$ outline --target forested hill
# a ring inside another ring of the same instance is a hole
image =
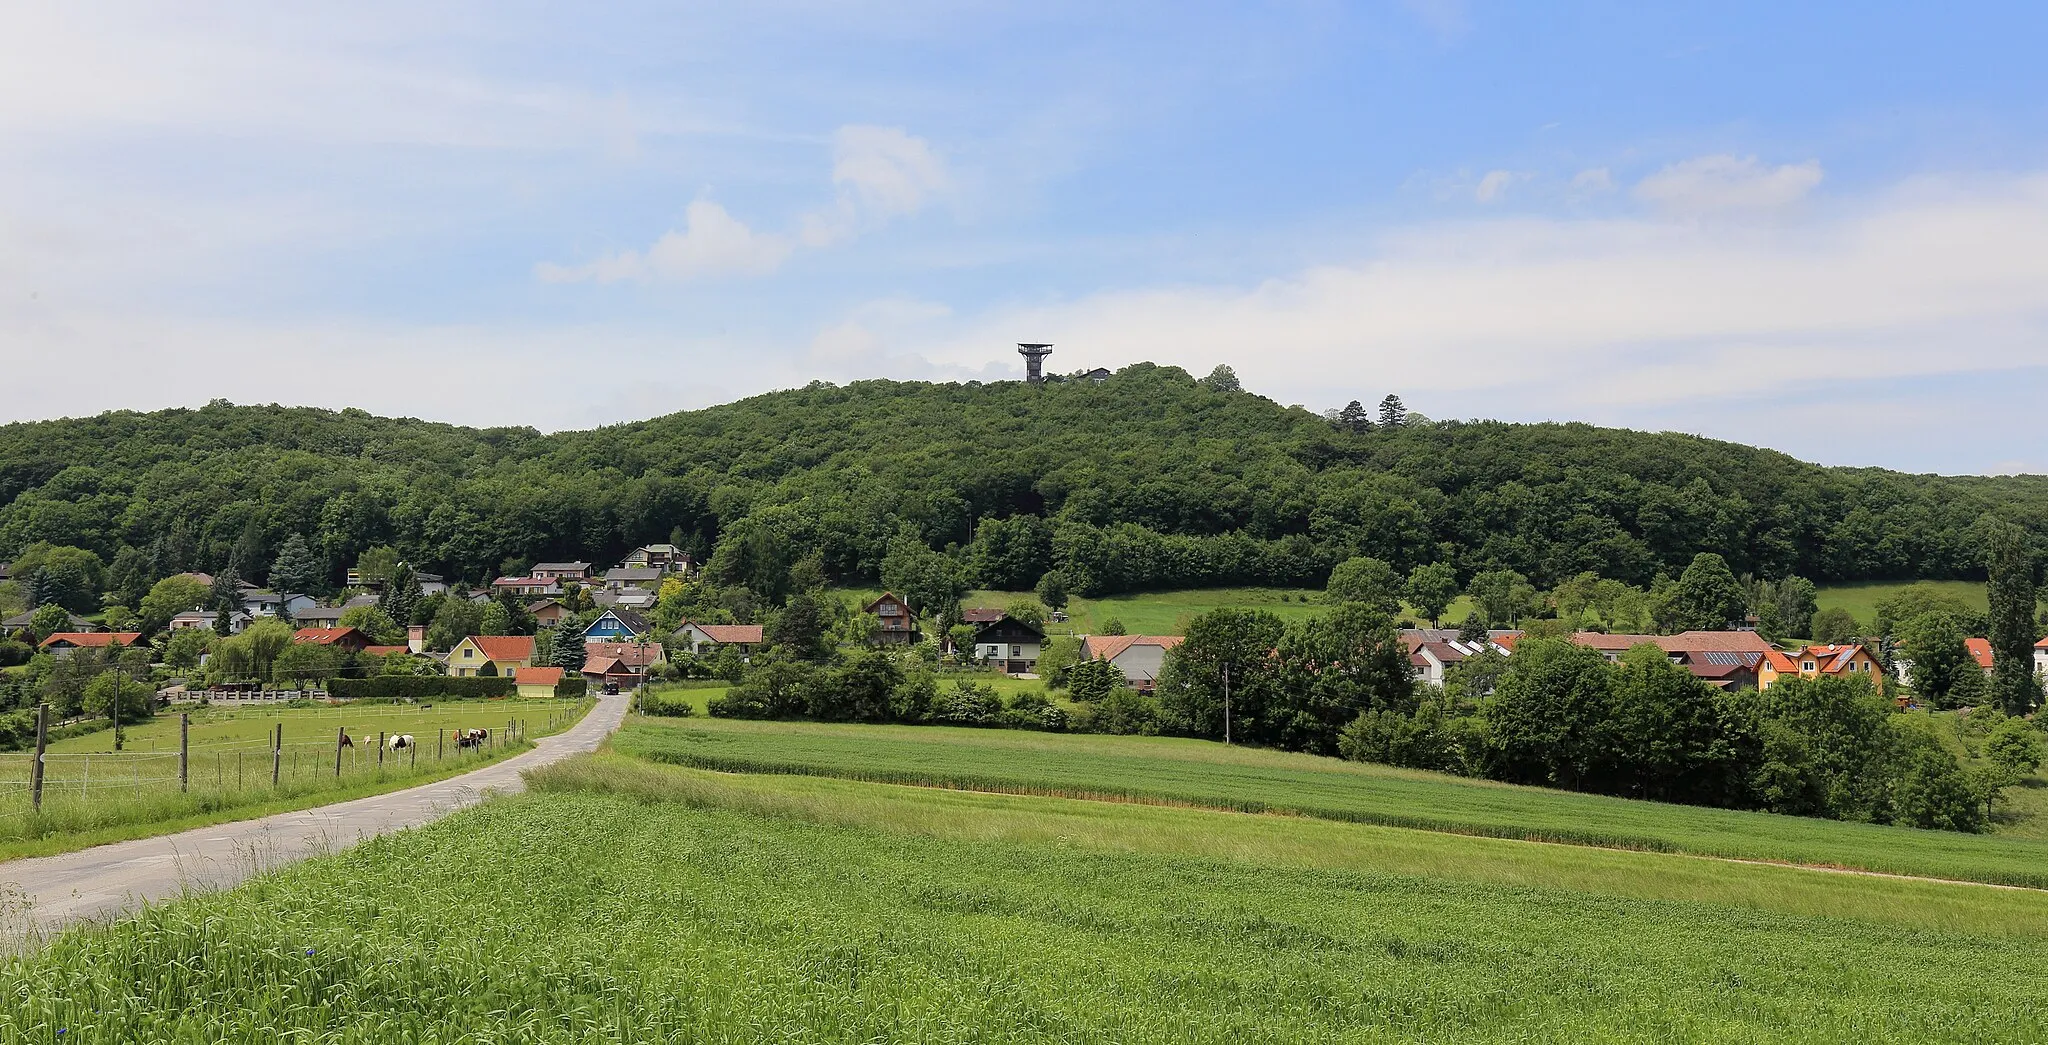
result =
[[[1143,363],[1102,382],[818,385],[640,423],[546,436],[527,428],[472,429],[344,411],[227,405],[0,427],[0,560],[37,541],[80,546],[149,574],[234,565],[258,579],[288,535],[303,535],[336,577],[366,547],[391,544],[421,567],[474,582],[534,559],[579,558],[605,563],[635,545],[671,539],[710,554],[728,579],[773,587],[791,559],[818,552],[828,573],[845,583],[873,580],[893,541],[957,547],[976,584],[1025,589],[1056,564],[1088,591],[1246,583],[1319,584],[1332,563],[1362,553],[1407,567],[1446,558],[1466,574],[1498,565],[1547,583],[1587,570],[1639,584],[1682,568],[1698,550],[1720,551],[1737,572],[1834,580],[1981,575],[1968,529],[1994,509],[2048,534],[2048,479],[1937,477],[1809,465],[1775,452],[1693,437],[1560,424],[1429,422],[1362,433],[1341,431],[1319,415]]]

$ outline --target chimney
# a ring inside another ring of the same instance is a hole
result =
[[[407,627],[407,646],[409,651],[416,654],[424,651],[427,625],[412,624]]]

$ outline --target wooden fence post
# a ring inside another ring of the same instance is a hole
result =
[[[379,768],[383,766],[385,750],[387,744],[386,735],[386,731],[380,731],[377,753]]]
[[[335,775],[338,779],[342,772],[343,740],[346,736],[345,727],[338,727],[335,754]]]
[[[273,740],[273,774],[272,783],[275,788],[280,781],[282,757],[282,739],[283,725],[281,721],[276,725]]]
[[[179,780],[181,793],[189,792],[189,713],[181,713],[180,724]]]
[[[446,728],[442,727],[437,730],[437,761],[443,760],[445,756],[445,738]]]
[[[42,797],[45,769],[45,752],[47,744],[48,718],[49,707],[47,703],[40,703],[37,708],[35,750],[31,771],[32,795],[32,804],[35,811],[39,813]]]

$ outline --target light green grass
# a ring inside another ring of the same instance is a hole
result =
[[[168,904],[111,927],[80,930],[0,970],[0,1039],[66,1042],[223,1041],[1019,1043],[1652,1042],[2036,1042],[2048,1037],[2037,977],[2048,956],[2040,940],[1751,911],[1719,904],[1621,898],[1562,888],[1484,884],[1426,875],[1103,848],[1077,841],[936,837],[582,791],[501,800],[216,894]]]
[[[682,765],[739,772],[778,772],[1015,793],[1109,797],[1251,811],[1280,811],[1329,819],[1491,836],[1863,869],[1890,873],[2048,887],[2048,843],[2027,839],[1929,831],[1665,804],[1512,786],[1417,771],[1190,740],[1062,735],[1014,731],[705,720],[633,724],[614,737],[613,746],[623,754]]]
[[[457,701],[434,706],[346,705],[334,708],[199,709],[194,715],[188,791],[180,791],[177,776],[177,714],[130,728],[125,752],[113,754],[111,730],[53,744],[46,765],[43,806],[34,813],[27,787],[32,755],[0,754],[0,860],[69,851],[105,843],[342,801],[443,779],[531,746],[523,741],[508,744],[504,732],[509,719],[523,721],[526,737],[542,736],[574,724],[591,705],[589,701]],[[485,727],[494,733],[491,746],[467,750],[437,742],[437,731]],[[419,745],[412,751],[379,753],[378,733],[413,733]],[[279,782],[273,786],[269,731],[278,722],[285,726],[285,746],[277,767]],[[344,751],[336,772],[336,730],[345,727],[357,744]]]
[[[1324,615],[1331,607],[1319,589],[1251,588],[1201,589],[1123,594],[1093,598],[1072,597],[1067,609],[1071,620],[1063,624],[1049,622],[1048,631],[1057,634],[1099,634],[1111,619],[1121,622],[1128,634],[1182,635],[1189,620],[1218,608],[1266,610],[1290,622]],[[963,605],[1001,609],[1014,599],[1034,597],[1029,593],[974,591],[964,598]],[[1462,596],[1448,609],[1443,622],[1452,627],[1470,613],[1470,601]]]
[[[1823,586],[1818,589],[1817,606],[1823,610],[1838,608],[1849,610],[1863,627],[1871,627],[1876,617],[1878,603],[1917,583],[1927,584],[1940,590],[1942,594],[1957,598],[1979,610],[1988,610],[1988,595],[1983,582],[1961,581],[1933,581],[1929,582],[1874,582]]]

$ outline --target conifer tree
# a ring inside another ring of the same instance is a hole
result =
[[[1989,635],[1993,656],[1992,699],[2010,716],[2028,715],[2041,696],[2033,671],[2033,651],[2037,635],[2034,614],[2037,598],[2031,542],[2025,531],[2006,520],[1994,519],[1985,524],[1984,535],[1989,597]]]
[[[1354,434],[1364,434],[1374,427],[1369,413],[1358,400],[1352,400],[1337,414],[1336,426],[1339,430]]]
[[[280,593],[318,594],[323,585],[323,569],[303,535],[294,533],[284,540],[270,568],[269,579],[272,588]]]
[[[1407,423],[1407,409],[1398,395],[1390,393],[1379,404],[1379,427],[1386,429],[1394,429],[1402,427]]]

